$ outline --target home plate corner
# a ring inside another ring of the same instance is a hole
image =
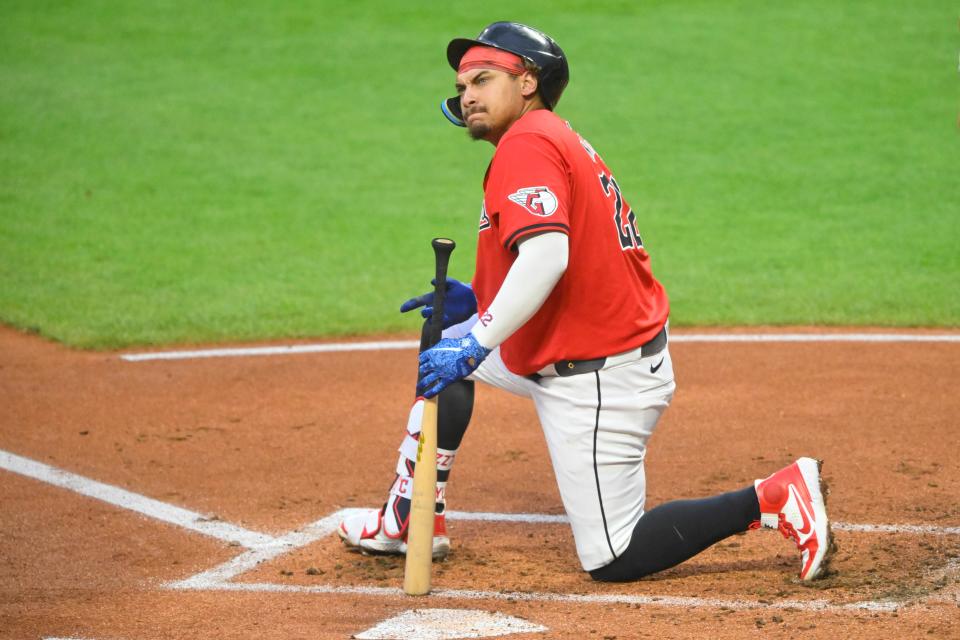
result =
[[[480,610],[458,609],[417,609],[404,612],[352,637],[358,640],[399,640],[416,638],[418,640],[451,640],[459,638],[486,638],[519,633],[536,633],[548,631],[546,627],[500,613],[492,613]]]

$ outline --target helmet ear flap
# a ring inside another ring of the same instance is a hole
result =
[[[463,119],[461,105],[459,96],[454,96],[441,102],[440,106],[443,114],[451,123],[457,126],[464,127],[466,126]]]
[[[557,63],[549,66],[541,67],[538,77],[541,95],[548,109],[553,110],[560,98],[569,81],[569,71],[565,57],[558,60]]]

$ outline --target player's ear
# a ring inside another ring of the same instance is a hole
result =
[[[536,95],[539,83],[536,74],[530,71],[526,71],[520,78],[521,86],[521,92],[524,98],[531,98]]]

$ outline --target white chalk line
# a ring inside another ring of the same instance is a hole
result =
[[[835,522],[830,525],[835,530],[839,530],[852,532],[873,533],[914,534],[925,535],[960,535],[960,527],[943,527],[928,525],[886,524],[859,524],[839,522]]]
[[[413,349],[419,347],[419,341],[385,341],[382,342],[334,343],[241,348],[226,348],[199,350],[153,352],[134,354],[123,354],[119,357],[126,361],[134,362],[156,360],[174,360],[204,358],[262,356],[287,355],[315,353],[392,350]]]
[[[480,512],[467,512],[450,510],[446,512],[446,518],[450,520],[502,522],[545,524],[566,524],[570,520],[564,515],[543,514],[529,513],[502,513]]]
[[[317,353],[417,349],[420,341],[381,341],[377,342],[335,343],[237,348],[224,348],[200,350],[183,350],[122,354],[118,357],[125,361],[132,362],[227,357],[241,357],[287,355]],[[738,342],[783,343],[798,342],[857,342],[861,343],[930,342],[960,343],[960,334],[910,334],[888,333],[838,333],[808,334],[804,333],[734,334],[670,334],[670,341],[678,343],[715,343]]]
[[[628,604],[680,608],[772,609],[782,610],[835,611],[865,610],[879,612],[897,611],[904,603],[897,601],[865,601],[837,604],[824,600],[749,601],[745,600],[668,596],[621,594],[585,594],[489,591],[454,589],[437,589],[430,592],[432,597],[460,600],[487,600],[561,602],[585,604]],[[250,584],[231,581],[268,558],[265,552],[251,551],[212,569],[184,580],[168,583],[164,587],[175,590],[257,592],[372,596],[377,597],[402,597],[402,589],[390,587],[313,585],[293,585],[258,582]],[[446,514],[449,520],[540,524],[563,524],[568,522],[566,516],[550,514],[473,512],[451,511]],[[833,524],[834,529],[871,533],[896,533],[953,535],[960,534],[960,527],[941,527],[912,525],[856,524],[838,522]],[[338,511],[311,525],[311,542],[333,533],[341,520],[367,509],[349,508]],[[270,560],[292,549],[287,548],[268,555]]]
[[[113,486],[86,478],[6,451],[0,450],[0,468],[87,496],[137,513],[230,543],[253,549],[277,546],[277,541],[274,537],[253,531],[191,511]]]
[[[221,521],[210,521],[200,514],[74,474],[4,451],[0,449],[0,468],[87,496],[142,515],[226,542],[247,547],[247,551],[226,562],[182,580],[167,583],[163,587],[176,590],[252,591],[385,596],[400,596],[403,592],[398,588],[316,585],[307,586],[264,583],[235,583],[230,581],[263,563],[308,545],[333,533],[342,519],[366,510],[358,508],[342,509],[303,527],[278,537],[255,532]],[[752,608],[835,610],[865,609],[876,611],[895,611],[903,603],[886,601],[868,601],[840,604],[833,604],[823,600],[766,602],[670,596],[648,596],[625,594],[578,594],[483,591],[452,589],[437,589],[431,595],[444,598],[470,600],[511,600],[586,603],[618,603],[685,608],[696,607],[741,609]],[[449,511],[447,517],[452,520],[544,524],[562,524],[568,522],[565,516],[553,514]],[[858,524],[837,522],[833,524],[835,529],[869,533],[896,533],[950,535],[960,534],[960,527],[940,527],[923,525]]]
[[[226,562],[183,580],[164,585],[171,589],[202,590],[208,588],[208,585],[217,585],[226,583],[235,577],[251,570],[260,564],[310,544],[334,532],[343,516],[341,511],[325,517],[300,529],[296,530],[278,538],[274,546],[250,550]]]
[[[553,602],[591,604],[633,604],[651,606],[688,608],[766,609],[791,609],[821,611],[845,611],[849,610],[896,611],[902,604],[894,601],[866,601],[838,604],[834,604],[822,599],[810,600],[752,601],[733,599],[705,598],[681,596],[651,596],[628,594],[587,594],[535,592],[486,591],[457,589],[435,589],[430,592],[431,597],[458,600],[487,600]],[[207,585],[204,590],[283,593],[349,595],[359,595],[379,597],[404,597],[404,592],[398,587],[386,587],[313,585],[290,585],[270,583],[240,583],[227,582]]]
[[[925,525],[850,523],[835,521],[830,526],[836,530],[866,533],[894,533],[936,535],[960,535],[960,527]],[[526,513],[508,513],[464,512],[451,510],[447,512],[447,519],[452,520],[500,522],[547,524],[562,524],[570,522],[565,515]],[[352,512],[358,510],[350,509],[343,512]]]

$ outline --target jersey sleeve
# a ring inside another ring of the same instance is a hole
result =
[[[538,134],[526,133],[505,139],[497,151],[491,170],[485,202],[486,208],[498,217],[499,242],[509,250],[514,248],[518,240],[529,234],[552,230],[569,234],[569,187],[567,166],[561,153],[551,140]]]

